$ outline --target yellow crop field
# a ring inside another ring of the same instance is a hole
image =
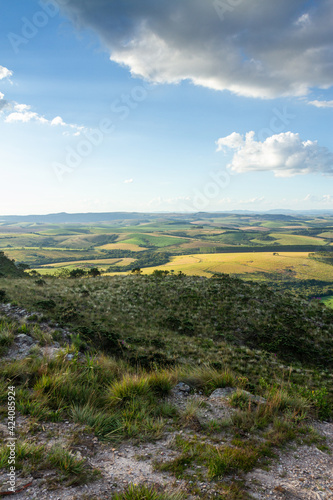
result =
[[[152,268],[147,268],[143,269],[143,274],[151,274],[155,269],[173,271],[177,272],[181,271],[188,275],[199,275],[208,277],[217,272],[222,273],[232,274],[267,273],[277,272],[286,275],[287,273],[299,279],[312,279],[333,281],[333,267],[329,265],[309,259],[309,252],[282,252],[274,256],[272,252],[266,252],[258,253],[253,252],[249,253],[230,253],[208,254],[185,255],[173,257],[171,262],[165,265]]]

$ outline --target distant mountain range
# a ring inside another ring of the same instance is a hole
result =
[[[275,209],[265,212],[242,210],[238,210],[218,212],[181,213],[167,212],[142,213],[136,212],[117,212],[95,213],[63,213],[40,215],[23,215],[25,216],[12,215],[0,216],[0,223],[4,224],[27,223],[55,224],[68,223],[91,223],[121,221],[133,221],[148,222],[154,219],[163,219],[167,218],[170,220],[179,221],[204,219],[216,216],[246,215],[270,218],[276,219],[278,215],[282,218],[292,218],[300,216],[324,216],[333,215],[333,210],[303,210],[297,211],[282,209]]]

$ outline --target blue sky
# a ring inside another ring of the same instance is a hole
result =
[[[333,1],[293,1],[253,0],[251,8],[240,0],[172,0],[158,2],[150,0],[115,2],[111,0],[0,0],[0,213],[4,215],[61,212],[135,211],[264,210],[279,208],[304,209],[333,209],[333,159],[332,130],[333,92],[332,33]]]

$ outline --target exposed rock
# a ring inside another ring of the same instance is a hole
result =
[[[268,401],[265,398],[258,396],[252,394],[247,391],[243,390],[242,393],[246,395],[252,401],[259,404],[264,404]]]
[[[191,388],[186,384],[182,382],[181,382],[177,384],[174,389],[176,391],[180,391],[186,393],[190,393]]]
[[[29,336],[25,334],[20,334],[15,337],[15,343],[18,344],[19,347],[23,345],[28,346],[30,346],[34,344],[34,340]]]
[[[213,391],[210,396],[209,399],[213,399],[212,400],[221,398],[225,398],[230,397],[235,391],[236,393],[236,388],[228,387],[224,387],[226,388],[219,388]]]
[[[226,399],[231,397],[237,390],[236,388],[228,387],[224,388],[219,388],[214,391],[213,392],[208,399],[212,400],[221,399]],[[242,390],[241,393],[245,395],[253,402],[260,404],[265,404],[267,400],[265,398],[251,394],[248,391]]]

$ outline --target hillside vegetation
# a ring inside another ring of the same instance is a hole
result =
[[[0,251],[0,278],[3,277],[20,277],[24,276],[24,272],[15,265],[14,261],[8,258],[4,253]]]
[[[297,447],[304,445],[311,456],[310,467],[332,467],[327,452],[333,449],[329,441],[315,429],[332,420],[333,398],[333,310],[323,304],[331,305],[333,296],[332,237],[333,218],[272,215],[201,214],[160,216],[115,214],[110,222],[99,223],[92,215],[86,223],[79,213],[77,223],[64,224],[61,213],[48,222],[10,219],[11,226],[0,225],[0,246],[8,256],[37,269],[25,272],[0,251],[0,436],[6,424],[8,387],[15,387],[17,420],[17,474],[26,491],[21,498],[88,498],[120,500],[247,499],[250,491],[262,491],[260,485],[248,485],[248,472],[268,467],[280,455],[288,452],[288,443]],[[9,448],[0,445],[0,496],[7,495],[4,484],[8,471]],[[320,482],[322,491],[331,494],[332,481]],[[137,472],[143,463],[148,486]],[[320,484],[316,478],[311,486],[314,497]],[[282,493],[293,498],[290,488]]]
[[[44,281],[28,279],[12,280],[2,279],[1,286],[11,300],[29,309],[43,312],[44,316],[78,331],[86,342],[118,354],[129,361],[147,366],[158,365],[173,365],[186,359],[195,363],[207,361],[221,362],[219,348],[227,342],[239,346],[245,346],[270,352],[287,361],[299,362],[324,368],[333,367],[333,312],[316,300],[311,301],[288,293],[273,292],[267,285],[247,282],[221,274],[208,279],[197,276],[171,275],[138,276],[65,279],[48,278]]]
[[[275,292],[265,285],[247,282],[225,275],[217,275],[211,278],[159,274],[144,276],[138,273],[130,276],[65,279],[1,278],[2,301],[12,305],[0,305],[0,357],[11,355],[0,367],[0,414],[6,416],[7,386],[16,386],[18,414],[28,419],[25,427],[18,431],[18,470],[23,478],[30,474],[38,482],[43,470],[52,470],[48,489],[87,484],[88,491],[101,478],[101,471],[93,468],[81,455],[95,436],[98,442],[105,442],[101,457],[110,449],[159,440],[173,435],[167,457],[161,460],[158,443],[150,463],[156,470],[169,475],[170,493],[158,496],[156,488],[132,485],[128,477],[125,493],[118,484],[119,493],[111,494],[110,499],[156,499],[211,498],[237,499],[249,498],[240,479],[253,468],[265,466],[286,443],[313,444],[326,452],[325,440],[310,426],[313,418],[329,420],[332,416],[333,380],[331,371],[333,358],[333,312],[318,301],[310,301],[292,294]],[[12,355],[22,334],[24,339],[31,339],[31,348],[24,357]],[[48,445],[45,439],[52,440],[56,430],[67,438],[63,447]],[[0,450],[0,474],[8,459],[8,450],[4,445]],[[214,406],[214,391],[224,389],[228,397],[220,398],[220,406]],[[207,494],[202,491],[201,484],[208,485]],[[176,392],[184,386],[189,393]],[[182,491],[177,487],[176,479],[182,483]]]

